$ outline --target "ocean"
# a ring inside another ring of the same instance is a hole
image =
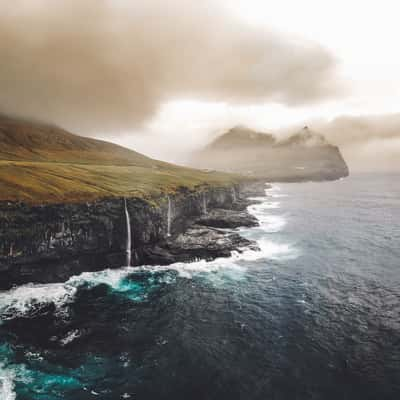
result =
[[[245,237],[256,240],[261,248],[261,252],[247,251],[229,258],[160,267],[125,268],[82,274],[60,284],[26,285],[0,292],[0,400],[167,399],[291,399],[380,399],[400,399],[400,175],[360,174],[336,182],[276,184],[249,210],[260,220],[260,227],[239,230]]]

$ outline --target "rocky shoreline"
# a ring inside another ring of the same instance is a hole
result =
[[[224,209],[220,208],[212,209],[194,220],[185,231],[174,236],[168,237],[157,245],[145,250],[145,258],[148,264],[168,264],[176,262],[188,262],[198,259],[202,259],[211,260],[220,257],[229,257],[232,251],[242,252],[247,249],[259,250],[256,243],[245,238],[231,230],[240,227],[250,227],[257,226],[258,222],[256,218],[247,212],[246,208],[251,202],[245,199],[242,193],[242,197],[233,202],[230,209]],[[256,194],[260,194],[258,188]],[[248,195],[252,194],[247,192]]]
[[[0,289],[8,289],[13,286],[31,282],[40,283],[61,282],[76,274],[108,268],[116,268],[126,265],[126,241],[127,231],[123,209],[124,199],[113,198],[100,200],[92,203],[33,206],[17,203],[0,203]],[[209,260],[219,257],[228,257],[234,250],[240,252],[247,248],[257,249],[257,245],[231,230],[242,226],[257,226],[257,220],[245,210],[250,203],[246,197],[264,195],[265,183],[255,182],[230,187],[204,188],[195,191],[189,191],[183,188],[176,193],[160,198],[154,203],[135,198],[126,198],[126,207],[130,216],[132,265],[165,265],[176,262],[189,262],[200,258]]]

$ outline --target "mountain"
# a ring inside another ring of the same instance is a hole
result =
[[[155,161],[141,154],[123,147],[104,141],[78,136],[55,126],[40,123],[14,119],[7,117],[0,117],[0,159],[4,160],[23,161],[56,162],[87,164],[134,165],[154,165]]]
[[[285,139],[279,140],[271,134],[256,132],[245,127],[235,127],[220,136],[201,150],[192,155],[191,166],[247,175],[252,177],[261,178],[271,181],[333,180],[349,175],[348,168],[340,152],[339,148],[328,143],[322,135],[312,131],[308,127],[304,127],[301,131]]]
[[[149,197],[162,193],[173,192],[180,187],[193,188],[200,185],[222,185],[235,183],[238,178],[227,174],[213,173],[183,167],[152,159],[132,150],[107,142],[75,135],[58,127],[35,122],[0,116],[0,201],[21,201],[33,203],[77,202],[109,197],[122,196]]]

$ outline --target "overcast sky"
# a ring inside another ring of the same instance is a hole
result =
[[[275,102],[259,102],[242,106],[221,102],[204,102],[191,100],[171,101],[164,105],[150,124],[149,129],[162,144],[163,151],[152,150],[147,138],[138,137],[134,139],[135,146],[162,157],[167,147],[171,158],[180,157],[180,146],[174,147],[169,140],[171,133],[181,144],[189,133],[193,139],[187,145],[202,145],[205,137],[211,138],[229,126],[236,123],[248,125],[257,129],[278,133],[287,128],[309,124],[322,131],[333,141],[341,147],[354,170],[400,170],[400,115],[396,115],[400,110],[400,52],[396,50],[400,31],[398,20],[400,4],[393,0],[374,1],[340,0],[333,2],[306,0],[299,2],[288,0],[273,1],[253,0],[237,0],[224,3],[238,19],[252,26],[271,29],[277,33],[300,40],[307,40],[319,44],[331,54],[335,63],[335,84],[341,86],[341,92],[331,98],[308,104],[294,106]],[[357,128],[361,136],[355,142],[352,134]],[[119,139],[122,143],[131,144],[129,137]],[[338,121],[335,117],[352,116]],[[370,131],[375,133],[372,140]],[[358,125],[362,121],[362,130]],[[164,135],[156,134],[164,131]]]
[[[400,27],[398,23],[399,6],[395,0],[368,1],[348,0],[325,1],[211,0],[134,0],[17,0],[0,4],[0,112],[48,121],[82,134],[105,138],[121,143],[153,156],[173,161],[233,125],[242,124],[261,130],[277,132],[305,124],[317,127],[343,149],[351,167],[368,170],[375,147],[385,169],[400,169],[400,116],[390,115],[400,111],[400,53],[397,49]]]

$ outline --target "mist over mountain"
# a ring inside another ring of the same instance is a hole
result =
[[[203,149],[194,153],[192,158],[191,165],[201,168],[209,168],[221,171],[238,173],[267,179],[273,181],[312,180],[335,179],[348,175],[348,168],[338,148],[328,143],[324,136],[305,127],[300,131],[286,138],[278,138],[272,134],[257,132],[245,127],[238,126],[231,129],[210,143]]]
[[[333,143],[339,146],[350,165],[352,170],[369,172],[384,171],[400,171],[400,113],[393,113],[393,114],[350,116],[342,116],[334,119],[328,122],[317,122],[312,125],[321,132]]]

